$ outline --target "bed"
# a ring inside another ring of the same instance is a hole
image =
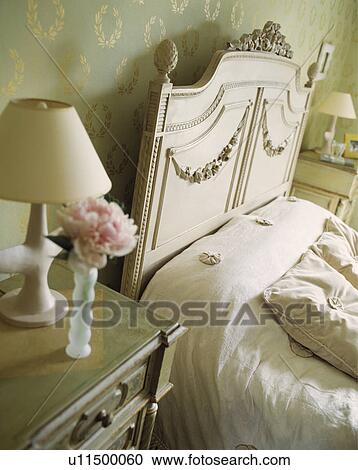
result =
[[[354,379],[294,344],[275,320],[269,317],[263,325],[259,325],[259,313],[268,314],[263,308],[263,291],[284,274],[322,233],[328,212],[306,201],[291,202],[284,198],[280,198],[248,216],[238,216],[216,234],[199,240],[157,272],[142,297],[147,300],[170,300],[183,307],[189,300],[192,309],[197,308],[194,316],[183,315],[182,323],[190,329],[178,344],[171,378],[175,386],[173,392],[162,400],[156,435],[170,448],[183,449],[224,449],[247,448],[271,449],[351,449],[357,446],[358,418],[357,414],[358,398],[357,384]],[[194,318],[200,319],[199,308],[206,310],[209,317],[209,302],[223,305],[223,315],[217,315],[203,326],[190,326]],[[208,251],[220,252],[223,260],[214,268],[199,262],[200,253]],[[272,221],[274,226],[262,226],[255,223],[256,214]],[[217,323],[228,321],[224,327]]]
[[[167,74],[176,66],[177,51],[174,43],[166,39],[157,49],[154,57],[159,76],[150,84],[132,214],[140,229],[137,248],[125,261],[121,292],[135,299],[169,301],[181,307],[182,320],[189,330],[177,347],[171,379],[175,389],[161,401],[156,430],[156,442],[166,449],[278,449],[357,448],[357,381],[293,342],[277,322],[269,318],[263,326],[254,321],[263,309],[263,291],[289,270],[322,233],[329,213],[315,205],[289,197],[292,180],[316,78],[320,69],[319,60],[310,67],[308,79],[303,87],[300,67],[291,61],[292,52],[275,23],[268,22],[263,29],[244,36],[227,50],[215,53],[203,77],[192,86],[174,87]],[[213,316],[211,310],[213,303],[217,306]]]

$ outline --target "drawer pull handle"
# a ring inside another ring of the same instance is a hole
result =
[[[124,451],[125,450],[127,450],[131,448],[131,446],[133,443],[135,431],[135,425],[134,423],[129,427],[128,432],[129,430],[128,435],[124,448],[123,446]]]
[[[111,425],[113,421],[113,417],[112,413],[108,413],[105,409],[102,409],[98,414],[95,420],[101,422],[103,428],[106,428]]]

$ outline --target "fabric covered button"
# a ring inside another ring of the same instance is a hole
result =
[[[243,444],[240,444],[236,446],[235,447],[236,450],[257,450],[257,449],[254,445],[250,444],[246,444],[242,443]]]
[[[343,304],[340,298],[338,297],[329,297],[328,299],[328,303],[332,309],[343,309]]]
[[[272,226],[273,224],[273,222],[269,219],[261,217],[257,217],[256,219],[256,223],[264,226]]]
[[[312,351],[302,345],[289,336],[289,341],[292,352],[298,356],[305,358],[308,358],[313,356],[313,355]]]
[[[220,263],[222,258],[220,253],[211,252],[207,251],[209,252],[204,252],[199,255],[199,260],[203,263],[209,265],[214,265]]]

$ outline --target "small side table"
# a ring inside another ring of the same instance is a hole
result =
[[[149,447],[159,401],[172,387],[169,379],[176,341],[186,330],[177,323],[157,316],[157,326],[148,321],[145,307],[98,283],[96,287],[96,297],[97,305],[94,309],[94,318],[97,324],[92,331],[92,353],[88,358],[76,360],[67,357],[65,353],[69,323],[68,317],[49,327],[29,329],[13,327],[0,320],[0,449],[144,449]],[[50,271],[49,284],[71,299],[73,286],[73,273],[60,263],[55,262]],[[17,276],[0,282],[0,295],[20,285],[21,279]],[[109,308],[112,303],[117,304],[117,310]]]
[[[299,156],[293,183],[291,194],[300,198],[308,200],[330,211],[342,219],[345,223],[350,224],[352,220],[352,216],[354,207],[358,207],[358,165],[354,168],[339,165],[321,161],[319,154],[313,151],[302,151]]]

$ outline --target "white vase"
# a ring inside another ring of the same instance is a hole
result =
[[[96,268],[87,268],[83,263],[79,261],[75,254],[71,252],[69,260],[69,264],[74,272],[74,277],[75,285],[73,293],[74,308],[73,309],[74,312],[70,319],[70,328],[68,336],[69,342],[66,348],[66,354],[75,359],[88,357],[91,353],[91,347],[89,343],[91,338],[91,326],[93,318],[92,306],[95,296],[95,285],[97,281],[98,271]]]

